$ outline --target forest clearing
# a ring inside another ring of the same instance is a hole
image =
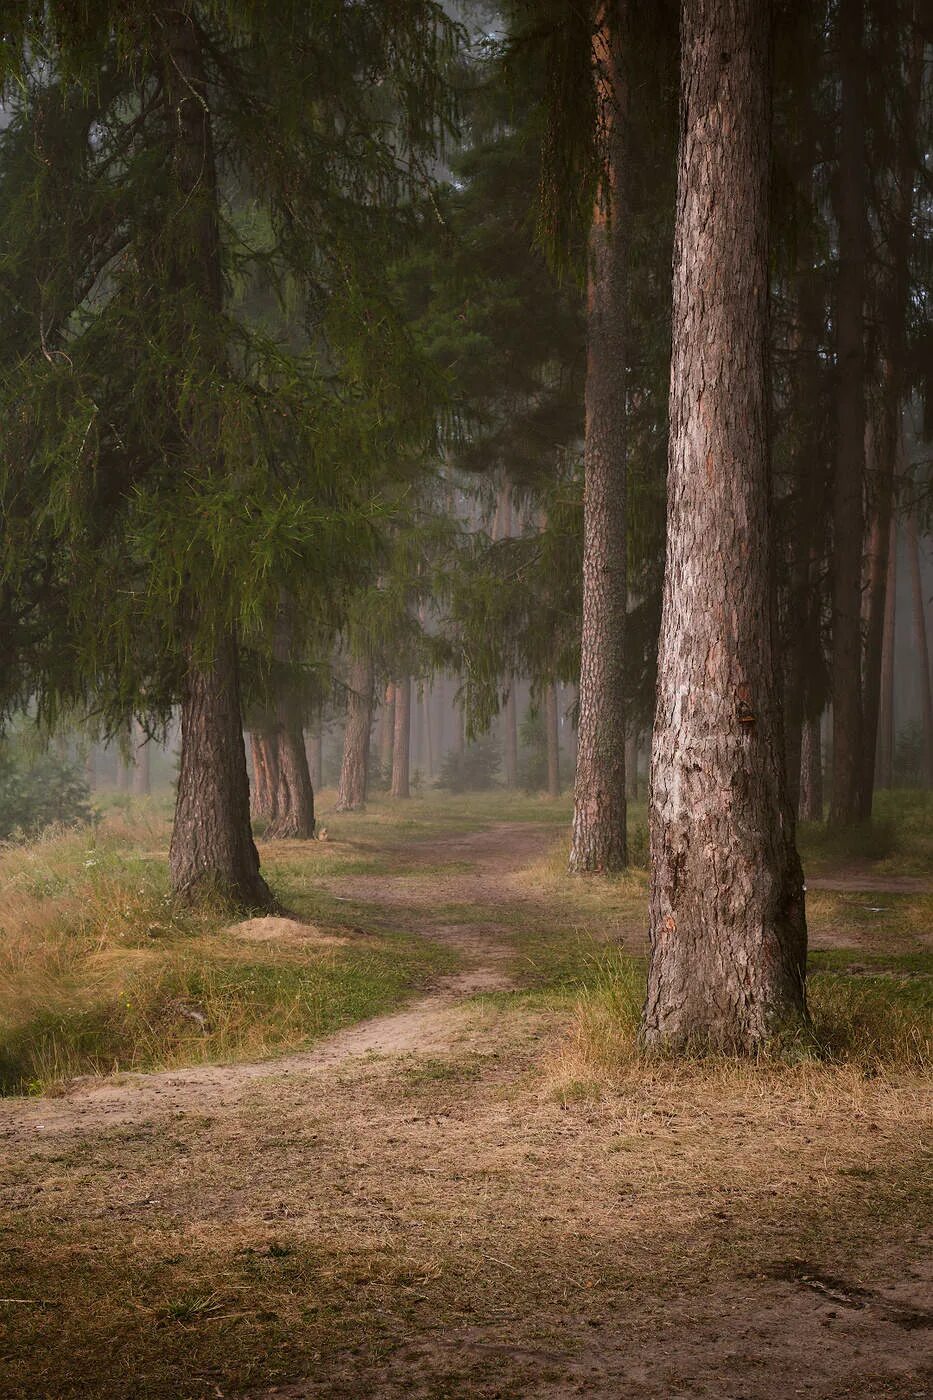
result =
[[[51,1003],[66,1012],[57,1049],[51,1015],[41,1059],[18,1071],[40,1079],[41,1096],[0,1100],[4,1292],[1,1353],[9,1396],[539,1396],[911,1397],[927,1394],[933,1302],[929,1252],[929,1082],[933,1037],[933,899],[929,798],[892,794],[886,850],[854,861],[805,838],[812,947],[809,992],[817,1043],[766,1061],[642,1062],[635,1046],[644,975],[646,871],[569,884],[562,875],[569,805],[504,796],[415,800],[400,819],[385,800],[363,814],[328,817],[328,840],[264,848],[290,917],[259,920],[272,930],[152,927],[152,897],[140,902],[140,882],[163,879],[168,810],[153,799],[110,811],[76,877],[72,833],[3,855],[30,946],[0,980],[22,1018]],[[121,1019],[120,1002],[144,1003],[111,1030],[114,1066],[156,1072],[88,1075],[73,1019],[83,998],[87,1015]],[[206,1024],[180,1018],[155,1025],[168,978]],[[94,941],[99,984],[57,934]],[[243,997],[250,975],[269,979],[265,1001]]]

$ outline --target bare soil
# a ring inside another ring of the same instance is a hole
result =
[[[199,1250],[221,1300],[184,1328],[259,1327],[231,1282],[234,1257],[276,1244],[284,1256],[334,1259],[314,1275],[340,1322],[322,1330],[315,1360],[287,1379],[270,1357],[265,1383],[261,1331],[256,1333],[253,1385],[237,1389],[214,1377],[175,1393],[273,1400],[493,1397],[775,1400],[801,1395],[817,1400],[904,1399],[932,1393],[933,1277],[919,1191],[924,1108],[916,1085],[841,1078],[827,1089],[808,1079],[649,1077],[591,1103],[570,1103],[548,1088],[546,1062],[561,1034],[560,1014],[502,1004],[522,978],[509,920],[541,910],[542,898],[515,874],[547,851],[554,833],[541,825],[497,825],[482,832],[423,841],[399,851],[406,874],[332,877],[331,893],[391,914],[459,952],[463,965],[402,1010],[343,1031],[309,1051],[275,1061],[76,1082],[62,1098],[0,1101],[0,1157],[10,1172],[7,1208],[89,1234],[108,1250],[128,1230],[135,1250]],[[453,906],[474,906],[476,921],[437,921]],[[296,929],[263,927],[248,936],[295,938]]]

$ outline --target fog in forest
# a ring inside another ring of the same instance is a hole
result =
[[[929,1090],[933,1043],[933,26],[921,0],[9,0],[0,14],[0,1399],[202,1400],[538,1398],[905,1400],[930,1393]]]

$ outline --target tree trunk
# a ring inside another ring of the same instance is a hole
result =
[[[907,521],[907,542],[913,595],[916,653],[920,684],[920,698],[923,729],[925,786],[933,789],[933,695],[931,691],[930,661],[925,616],[917,525],[915,516],[911,514]]]
[[[316,825],[314,796],[301,725],[290,715],[281,720],[276,733],[277,767],[277,783],[274,815],[266,832],[266,839],[312,839]],[[286,715],[291,707],[285,704]]]
[[[259,858],[250,830],[248,783],[241,721],[237,647],[234,637],[228,634],[217,641],[211,663],[189,660],[181,706],[182,749],[169,861],[172,892],[189,901],[205,896],[217,897],[246,908],[266,908],[274,902],[259,872]]]
[[[391,797],[401,799],[410,798],[410,771],[411,689],[411,677],[406,677],[395,685],[395,724],[392,767]]]
[[[559,720],[557,687],[552,683],[547,686],[545,693],[545,718],[547,751],[548,797],[559,798],[561,791],[559,757]]]
[[[637,800],[638,794],[638,775],[637,768],[638,746],[638,734],[630,734],[626,740],[626,791],[628,797]]]
[[[801,750],[801,770],[799,794],[799,807],[801,820],[821,823],[823,814],[822,748],[820,718],[804,720]]]
[[[896,458],[903,452],[902,407],[908,306],[910,297],[910,262],[911,228],[914,199],[914,168],[923,60],[923,37],[920,24],[915,22],[907,30],[902,99],[894,108],[897,115],[896,154],[886,182],[889,196],[881,211],[886,245],[878,262],[878,332],[882,363],[880,399],[874,425],[874,468],[869,484],[872,513],[868,556],[867,611],[863,690],[863,745],[859,815],[866,821],[871,815],[881,697],[894,486]],[[899,27],[892,25],[884,30],[887,42],[893,44],[899,67]]]
[[[770,6],[762,0],[682,0],[681,134],[676,224],[666,559],[650,798],[650,966],[642,1032],[648,1045],[681,1048],[694,1044],[749,1052],[804,1014],[806,938],[802,873],[794,842],[794,817],[787,804],[774,619],[766,354],[768,331],[768,200],[770,149]]]
[[[301,707],[289,669],[292,652],[292,630],[289,613],[291,604],[288,598],[282,597],[276,622],[274,654],[278,670],[277,684],[276,725],[277,784],[275,800],[275,814],[266,832],[267,839],[311,839],[315,831],[314,789],[311,780],[304,740]]]
[[[841,124],[839,180],[839,265],[836,313],[837,333],[837,449],[833,498],[833,640],[832,665],[833,729],[833,768],[830,821],[839,826],[859,820],[862,759],[861,638],[861,605],[865,455],[865,378],[864,313],[867,242],[865,132],[865,77],[863,0],[840,0],[838,22],[841,83]]]
[[[374,671],[372,659],[369,655],[354,661],[351,667],[348,687],[347,710],[342,763],[338,786],[336,807],[338,811],[360,810],[366,802],[374,684]]]
[[[894,729],[894,695],[896,611],[897,551],[897,535],[896,522],[893,517],[891,521],[882,647],[881,684],[877,746],[877,782],[882,789],[890,789],[893,785]]]
[[[188,629],[187,664],[181,705],[182,749],[169,861],[172,891],[186,900],[215,895],[248,908],[270,907],[273,897],[260,874],[258,854],[251,833],[247,771],[241,719],[237,641],[231,631],[213,631],[191,600],[180,609],[179,630]],[[204,67],[200,32],[189,10],[166,10],[162,27],[162,79],[169,146],[170,173],[178,203],[158,232],[169,280],[177,289],[178,337],[187,344],[198,328],[222,311],[223,289],[210,95]],[[203,370],[213,370],[216,348],[205,344]],[[187,442],[179,405],[178,443]],[[181,406],[185,391],[180,383],[174,388]],[[198,641],[214,649],[201,651]]]
[[[305,732],[304,743],[307,763],[312,789],[316,794],[323,785],[323,738],[320,728],[309,734]]]
[[[386,687],[381,720],[380,749],[380,766],[383,780],[390,785],[393,762],[393,755],[395,724],[396,690],[394,683],[389,682]]]
[[[250,730],[250,743],[253,773],[253,783],[251,789],[251,813],[253,818],[273,822],[277,814],[278,770],[277,744],[274,729]]]
[[[608,189],[598,197],[590,233],[587,326],[586,415],[584,457],[584,518],[581,656],[578,733],[570,869],[575,872],[621,869],[627,863],[625,757],[624,646],[627,593],[626,542],[626,290],[627,259],[624,175],[628,92],[623,67],[623,4],[598,0],[593,46],[599,120],[608,153]]]
[[[426,775],[429,780],[433,780],[435,772],[435,760],[432,709],[432,697],[430,688],[426,684],[422,694],[423,716],[423,729],[425,744]]]
[[[515,693],[515,676],[509,678],[509,686],[503,709],[504,745],[504,768],[506,785],[510,790],[518,787],[518,741]]]

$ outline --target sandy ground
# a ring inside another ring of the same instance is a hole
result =
[[[405,854],[408,866],[468,863],[469,869],[333,879],[341,897],[408,912],[408,922],[458,950],[465,964],[402,1010],[343,1031],[307,1053],[263,1063],[80,1081],[62,1098],[0,1101],[0,1157],[9,1162],[24,1154],[54,1162],[70,1138],[91,1143],[131,1124],[151,1140],[169,1119],[177,1137],[190,1114],[209,1122],[210,1168],[178,1171],[167,1161],[133,1168],[132,1150],[104,1208],[82,1184],[73,1209],[131,1215],[138,1199],[157,1201],[164,1216],[186,1229],[278,1218],[302,1239],[385,1238],[423,1261],[414,1317],[386,1322],[378,1338],[325,1356],[314,1373],[248,1392],[252,1400],[334,1397],[603,1397],[607,1400],[775,1400],[802,1395],[817,1400],[920,1397],[932,1394],[933,1276],[927,1244],[915,1228],[888,1238],[883,1228],[856,1258],[843,1217],[828,1261],[808,1258],[792,1204],[836,1189],[826,1179],[828,1157],[841,1149],[854,1174],[905,1148],[904,1116],[887,1119],[884,1093],[873,1085],[824,1109],[814,1129],[806,1103],[770,1105],[765,1091],[742,1107],[714,1165],[692,1165],[691,1144],[708,1144],[726,1110],[708,1095],[671,1109],[662,1088],[652,1098],[569,1111],[528,1080],[549,1022],[478,1010],[470,995],[514,986],[514,950],[504,924],[432,922],[432,907],[534,902],[536,895],[513,874],[548,849],[554,834],[538,826],[503,826],[421,844]],[[762,1211],[764,1245],[749,1245],[750,1268],[710,1264],[710,1218],[721,1216],[728,1236],[734,1204],[719,1183],[734,1164],[737,1199]],[[397,1088],[450,1063],[470,1071],[420,1100]],[[432,1306],[433,1268],[422,1259],[448,1259],[436,1266],[456,1304]],[[307,1149],[273,1145],[315,1141],[314,1171]],[[875,1142],[851,1119],[864,1115]]]

